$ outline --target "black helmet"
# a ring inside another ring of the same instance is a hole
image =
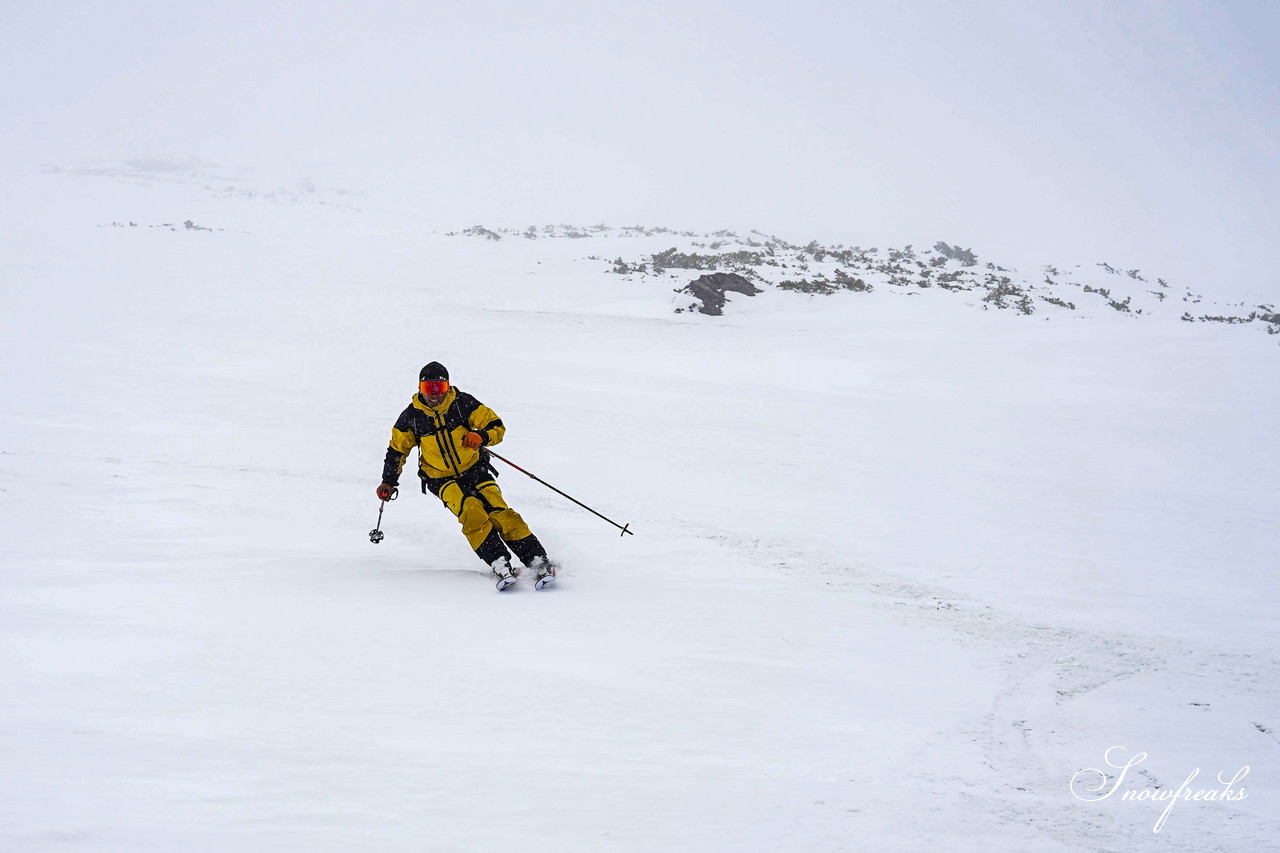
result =
[[[419,377],[419,382],[430,381],[447,381],[449,378],[449,374],[446,368],[440,362],[434,361],[422,367]]]

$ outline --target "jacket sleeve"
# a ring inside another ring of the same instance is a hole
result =
[[[392,430],[390,442],[385,457],[382,477],[382,481],[393,486],[398,486],[399,477],[409,452],[418,445],[418,439],[412,428],[410,413],[407,409],[397,420]]]
[[[502,421],[491,408],[480,402],[472,412],[468,420],[470,428],[481,435],[485,446],[497,444],[501,442],[505,433],[505,427]]]

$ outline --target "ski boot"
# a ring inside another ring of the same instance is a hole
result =
[[[491,564],[491,570],[497,579],[496,584],[496,589],[500,591],[504,590],[516,583],[517,575],[507,557],[502,557],[495,560]]]
[[[557,565],[546,557],[541,556],[536,558],[530,566],[535,572],[535,589],[540,590],[555,580],[557,572]]]

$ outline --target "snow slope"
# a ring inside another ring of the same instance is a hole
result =
[[[578,240],[426,234],[349,191],[208,183],[189,169],[136,165],[7,178],[6,193],[35,203],[6,211],[0,236],[4,305],[0,481],[0,850],[1280,850],[1280,650],[1277,643],[1280,389],[1275,338],[1243,326],[1088,312],[985,311],[971,294],[881,286],[868,293],[732,295],[724,317],[675,312],[688,298],[672,292],[700,271],[627,276],[611,272],[613,258],[637,259],[707,238],[608,231]],[[384,516],[385,542],[368,543],[389,425],[414,391],[417,368],[435,358],[502,416],[510,431],[499,452],[636,531],[630,538],[512,470],[498,482],[565,567],[558,589],[497,594],[445,511],[407,486]],[[1112,797],[1086,803],[1069,786],[1113,746],[1148,754]],[[1247,765],[1243,800],[1177,803],[1157,834],[1163,802],[1121,800],[1121,792],[1207,787]]]

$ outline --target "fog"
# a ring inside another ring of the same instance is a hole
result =
[[[748,229],[869,246],[945,240],[1017,262],[1103,261],[1153,271],[1189,287],[1280,295],[1269,254],[1280,227],[1280,117],[1276,57],[1280,10],[1267,3],[594,3],[296,3],[271,12],[254,3],[37,4],[9,2],[0,9],[1,177],[81,164],[147,158],[247,170],[276,179],[303,178],[365,192],[365,206],[433,228],[566,222]]]

